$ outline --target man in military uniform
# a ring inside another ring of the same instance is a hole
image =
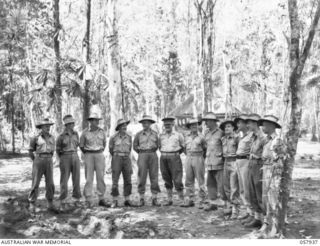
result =
[[[117,125],[115,129],[118,132],[110,138],[109,145],[109,151],[112,158],[111,164],[112,176],[112,189],[111,194],[113,197],[113,201],[111,207],[114,208],[118,206],[118,199],[119,193],[118,186],[119,178],[122,172],[124,184],[123,188],[123,192],[125,199],[124,206],[130,207],[132,205],[130,201],[130,196],[132,191],[132,187],[131,176],[133,172],[131,163],[130,154],[132,147],[132,138],[127,132],[127,126],[130,122],[123,119],[118,119]]]
[[[59,208],[63,211],[65,208],[65,200],[68,194],[68,181],[71,173],[72,174],[73,190],[72,196],[75,200],[75,205],[78,206],[80,201],[81,196],[80,185],[80,161],[77,152],[79,144],[79,137],[78,132],[74,131],[75,121],[71,115],[66,115],[63,119],[65,129],[62,134],[58,137],[56,145],[56,152],[60,159],[60,204]]]
[[[265,138],[260,130],[258,125],[258,121],[261,117],[256,114],[250,114],[247,118],[247,124],[250,131],[252,131],[252,143],[250,151],[249,164],[249,171],[248,173],[250,204],[254,214],[250,216],[242,222],[246,228],[260,228],[262,224],[262,218],[265,211],[263,207],[262,198],[262,155],[263,147],[265,143]]]
[[[216,210],[219,203],[217,198],[221,198],[223,194],[223,169],[224,165],[222,153],[222,144],[221,140],[223,133],[217,125],[219,121],[214,113],[208,112],[202,119],[205,123],[208,129],[205,135],[206,146],[207,146],[205,162],[207,169],[207,186],[209,202],[208,206],[203,210],[207,211]]]
[[[229,214],[230,212],[229,207],[231,203],[232,206],[232,212],[230,219],[237,219],[239,212],[239,206],[240,202],[239,197],[239,188],[237,171],[236,162],[236,153],[238,145],[239,139],[235,132],[237,129],[237,127],[233,120],[227,119],[221,123],[220,127],[224,132],[225,135],[222,137],[222,141],[223,155],[225,161],[224,166],[224,174],[223,178],[224,182],[224,193],[225,195],[224,200],[227,200],[225,214]]]
[[[32,187],[30,192],[28,198],[30,205],[30,209],[33,213],[35,210],[35,204],[38,196],[39,190],[39,186],[41,179],[43,175],[45,176],[46,190],[46,197],[48,204],[48,210],[54,211],[55,209],[53,205],[54,191],[55,191],[53,177],[53,163],[52,158],[54,151],[55,145],[55,141],[54,137],[50,133],[50,126],[54,124],[47,118],[46,118],[36,125],[37,128],[41,130],[40,134],[35,137],[31,139],[30,144],[29,151],[29,155],[33,162],[32,173]]]
[[[138,153],[138,191],[140,195],[140,201],[139,206],[145,206],[145,200],[144,196],[145,192],[146,181],[148,173],[150,178],[152,198],[152,206],[161,206],[157,200],[157,195],[160,191],[158,180],[158,169],[159,171],[158,157],[156,152],[159,146],[159,142],[157,132],[151,129],[151,124],[156,123],[151,117],[145,114],[139,122],[143,125],[143,130],[137,133],[134,139],[133,145],[133,149]]]
[[[252,132],[248,131],[246,120],[248,115],[242,114],[234,120],[242,136],[239,135],[239,142],[236,154],[236,164],[238,176],[240,195],[241,200],[246,208],[246,212],[242,215],[237,218],[241,220],[245,219],[251,215],[253,215],[251,208],[250,202],[249,185],[248,181],[249,163],[249,158],[252,141]]]
[[[187,198],[182,206],[183,207],[190,207],[194,206],[194,189],[195,179],[197,180],[199,188],[199,194],[200,200],[198,208],[202,209],[204,206],[204,202],[206,197],[205,184],[205,171],[204,158],[206,154],[206,145],[205,140],[203,135],[198,132],[198,125],[200,122],[196,119],[192,119],[185,125],[190,129],[190,133],[186,137],[185,141],[186,143],[186,151],[185,149],[186,157],[185,169],[186,175],[185,183],[186,191],[186,196]]]
[[[110,205],[105,201],[104,196],[106,188],[106,185],[104,181],[105,167],[105,158],[103,152],[106,146],[106,137],[104,131],[99,126],[99,121],[101,118],[97,112],[92,112],[88,118],[89,123],[89,127],[84,130],[80,138],[80,148],[84,155],[85,175],[86,179],[86,183],[84,187],[84,194],[88,208],[94,206],[93,197],[93,185],[94,173],[96,174],[97,190],[99,201],[98,206],[110,207]]]
[[[182,180],[183,172],[183,168],[181,160],[180,155],[184,151],[185,147],[184,138],[182,134],[173,130],[174,123],[175,117],[167,117],[162,119],[165,128],[165,132],[160,135],[159,148],[161,152],[160,163],[160,168],[167,192],[168,201],[163,205],[167,206],[171,206],[173,203],[173,184],[177,191],[181,203],[183,203],[183,185]]]
[[[262,155],[263,163],[263,201],[266,212],[266,215],[264,219],[264,223],[260,231],[261,235],[266,236],[267,232],[269,237],[275,237],[279,232],[277,215],[279,210],[279,194],[280,182],[283,169],[283,161],[285,157],[285,147],[282,139],[277,135],[276,130],[281,128],[281,126],[278,122],[278,118],[272,115],[266,115],[258,122],[262,127],[263,131],[267,136]]]

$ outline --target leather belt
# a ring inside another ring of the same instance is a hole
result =
[[[37,156],[40,157],[46,158],[50,158],[54,155],[51,153],[38,153]]]
[[[139,153],[152,153],[157,152],[153,149],[147,149],[143,150],[139,150]]]
[[[202,151],[200,152],[187,152],[187,156],[203,156],[203,152]]]
[[[236,161],[237,158],[235,157],[225,157],[225,160],[228,161]]]
[[[129,154],[131,153],[119,152],[115,152],[114,155],[117,156],[125,157],[129,157]]]
[[[177,151],[175,152],[161,152],[161,155],[164,156],[172,156],[179,155],[181,154]]]
[[[103,153],[103,150],[85,150],[85,153]]]
[[[236,159],[249,159],[249,156],[247,155],[243,156],[236,156]]]
[[[62,155],[70,155],[77,154],[77,152],[75,151],[66,151],[68,152],[63,152]]]

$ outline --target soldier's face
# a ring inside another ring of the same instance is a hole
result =
[[[141,122],[141,123],[144,130],[148,130],[150,128],[151,124],[151,122],[149,121],[145,121],[147,120]]]
[[[50,131],[50,125],[44,125],[40,127],[42,128],[41,129],[43,133],[49,133]]]
[[[231,123],[227,123],[225,126],[225,134],[229,134],[233,133],[234,129],[233,125]]]
[[[263,121],[262,129],[265,134],[272,134],[275,130],[275,125],[273,123],[265,121]]]
[[[173,125],[173,123],[169,122],[165,122],[164,125],[165,129],[167,132],[172,131]]]
[[[246,122],[242,120],[239,120],[237,123],[238,129],[241,131],[246,130],[247,126]]]
[[[206,127],[210,129],[215,129],[217,126],[217,122],[213,120],[206,120],[205,123]]]
[[[65,125],[66,127],[66,129],[71,130],[73,130],[75,125],[74,123],[70,123]]]
[[[198,132],[198,124],[191,124],[190,127],[190,131],[194,133]]]
[[[257,125],[257,123],[250,120],[247,122],[247,126],[250,131],[254,131],[256,129]]]
[[[91,126],[96,127],[100,126],[99,125],[99,120],[97,119],[90,119],[89,121]]]
[[[122,124],[119,128],[119,132],[124,133],[127,131],[127,124]]]

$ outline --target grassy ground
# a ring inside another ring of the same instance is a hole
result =
[[[40,186],[39,206],[34,217],[28,211],[27,195],[31,185],[31,172],[32,164],[29,158],[25,156],[0,156],[0,238],[242,238],[251,233],[251,230],[243,228],[240,222],[228,220],[222,214],[221,210],[206,212],[197,208],[181,208],[177,206],[156,208],[151,206],[149,185],[147,189],[147,206],[140,208],[130,208],[104,209],[99,207],[89,210],[82,208],[76,209],[71,207],[68,213],[60,214],[48,213],[45,208],[45,200],[44,179]],[[319,192],[320,170],[319,156],[320,150],[320,144],[301,141],[298,147],[298,158],[293,174],[293,181],[288,218],[288,238],[320,238],[320,196]],[[59,170],[56,166],[54,173],[54,178],[56,186],[55,198],[59,196]],[[133,193],[132,200],[138,202],[137,190],[136,171],[133,177]],[[111,182],[111,175],[105,175],[107,187],[106,197],[110,200]],[[159,178],[162,191],[159,196],[161,202],[165,201],[165,189],[161,178]],[[81,173],[81,185],[84,186],[84,172],[82,168]],[[119,189],[122,191],[122,184]],[[119,201],[121,206],[123,201]]]

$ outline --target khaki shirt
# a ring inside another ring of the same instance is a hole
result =
[[[262,154],[263,148],[266,142],[266,139],[264,135],[260,131],[256,134],[257,133],[252,133],[252,143],[250,151],[250,158],[255,159],[260,159],[262,158]]]
[[[29,150],[38,154],[42,153],[53,154],[55,147],[55,140],[54,138],[50,133],[49,136],[45,138],[43,134],[41,134],[31,139],[30,144]]]
[[[139,153],[140,150],[151,150],[156,151],[158,148],[159,141],[158,138],[158,133],[151,129],[149,131],[145,131],[143,130],[137,133],[134,139],[133,146],[134,150]]]
[[[62,134],[58,137],[56,145],[56,151],[59,155],[65,152],[76,152],[79,145],[79,136],[77,132],[75,131],[74,130],[71,134],[71,136],[68,131],[65,130]]]
[[[168,134],[169,133],[164,133],[160,134],[160,137],[159,148],[161,152],[177,152],[183,150],[184,150],[185,146],[184,138],[182,134],[178,132],[173,131],[172,133]]]
[[[223,155],[225,157],[236,157],[236,153],[239,141],[239,138],[235,133],[231,134],[232,135],[222,137],[222,141]]]
[[[117,152],[124,153],[128,153],[128,155],[131,151],[132,145],[132,137],[128,134],[127,133],[123,136],[120,135],[120,133],[117,133],[110,137],[109,144],[109,151],[111,155],[112,155]]]
[[[205,139],[203,135],[198,133],[199,134],[195,135],[190,133],[186,136],[186,154],[187,154],[191,152],[203,152],[203,154],[206,150],[206,144]]]
[[[90,129],[88,128],[86,129],[85,129],[80,138],[80,148],[83,148],[84,150],[91,151],[97,151],[104,150],[104,149],[106,145],[106,136],[103,130],[104,129],[98,128],[98,129],[94,131],[90,131]]]
[[[252,142],[252,132],[247,132],[247,134],[240,138],[239,136],[239,141],[237,150],[236,155],[239,156],[248,156],[250,153]]]
[[[286,153],[285,151],[285,147],[282,139],[274,133],[270,136],[267,136],[266,138],[266,142],[264,146],[262,154],[262,158],[264,162],[264,164],[268,165],[272,165],[275,162],[284,157]]]
[[[207,148],[206,155],[205,163],[208,168],[208,170],[219,170],[223,169],[223,162],[222,147],[222,143],[221,139],[223,136],[223,132],[218,128],[214,129],[216,130],[206,132],[205,137],[206,144]]]

